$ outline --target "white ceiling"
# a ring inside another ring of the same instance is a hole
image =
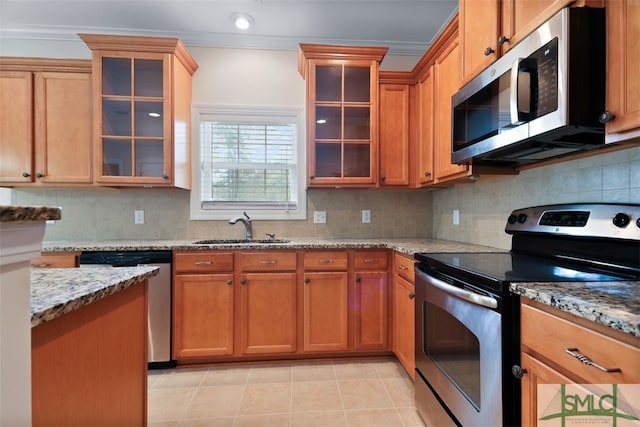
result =
[[[297,50],[299,43],[339,44],[389,47],[389,54],[421,55],[456,12],[459,0],[144,0],[0,0],[0,38],[77,40],[77,33],[121,34],[178,37],[188,46],[238,47]],[[235,12],[245,12],[253,17],[255,24],[249,31],[236,30],[230,20],[230,15]]]

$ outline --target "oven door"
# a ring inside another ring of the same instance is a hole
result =
[[[416,404],[422,417],[428,419],[430,411],[442,411],[443,408],[428,408],[439,400],[447,412],[455,418],[456,422],[465,426],[503,426],[502,366],[502,316],[497,310],[498,300],[490,296],[481,295],[445,282],[422,271],[418,265],[416,269],[416,369],[419,374],[416,379]],[[435,394],[436,399],[431,398],[430,394]]]

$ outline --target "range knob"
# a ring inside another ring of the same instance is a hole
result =
[[[527,215],[523,213],[522,213],[518,215],[517,221],[522,224],[523,223],[525,223],[527,219]]]
[[[639,217],[636,221],[636,225],[639,229],[640,227],[640,219]]]
[[[508,223],[511,224],[515,224],[515,223],[517,220],[517,216],[513,214],[511,214],[508,218]]]
[[[625,228],[630,222],[630,217],[628,214],[622,213],[617,213],[613,219],[613,223],[616,227],[621,228]]]

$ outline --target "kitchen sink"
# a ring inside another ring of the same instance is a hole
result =
[[[207,239],[193,242],[193,244],[202,245],[214,245],[237,244],[266,244],[287,243],[291,240],[281,239]]]

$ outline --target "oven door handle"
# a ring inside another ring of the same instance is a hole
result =
[[[474,293],[458,287],[450,285],[443,281],[434,277],[418,272],[420,274],[426,276],[426,280],[433,286],[447,293],[456,297],[472,303],[478,305],[494,309],[498,308],[498,303],[495,298]]]

